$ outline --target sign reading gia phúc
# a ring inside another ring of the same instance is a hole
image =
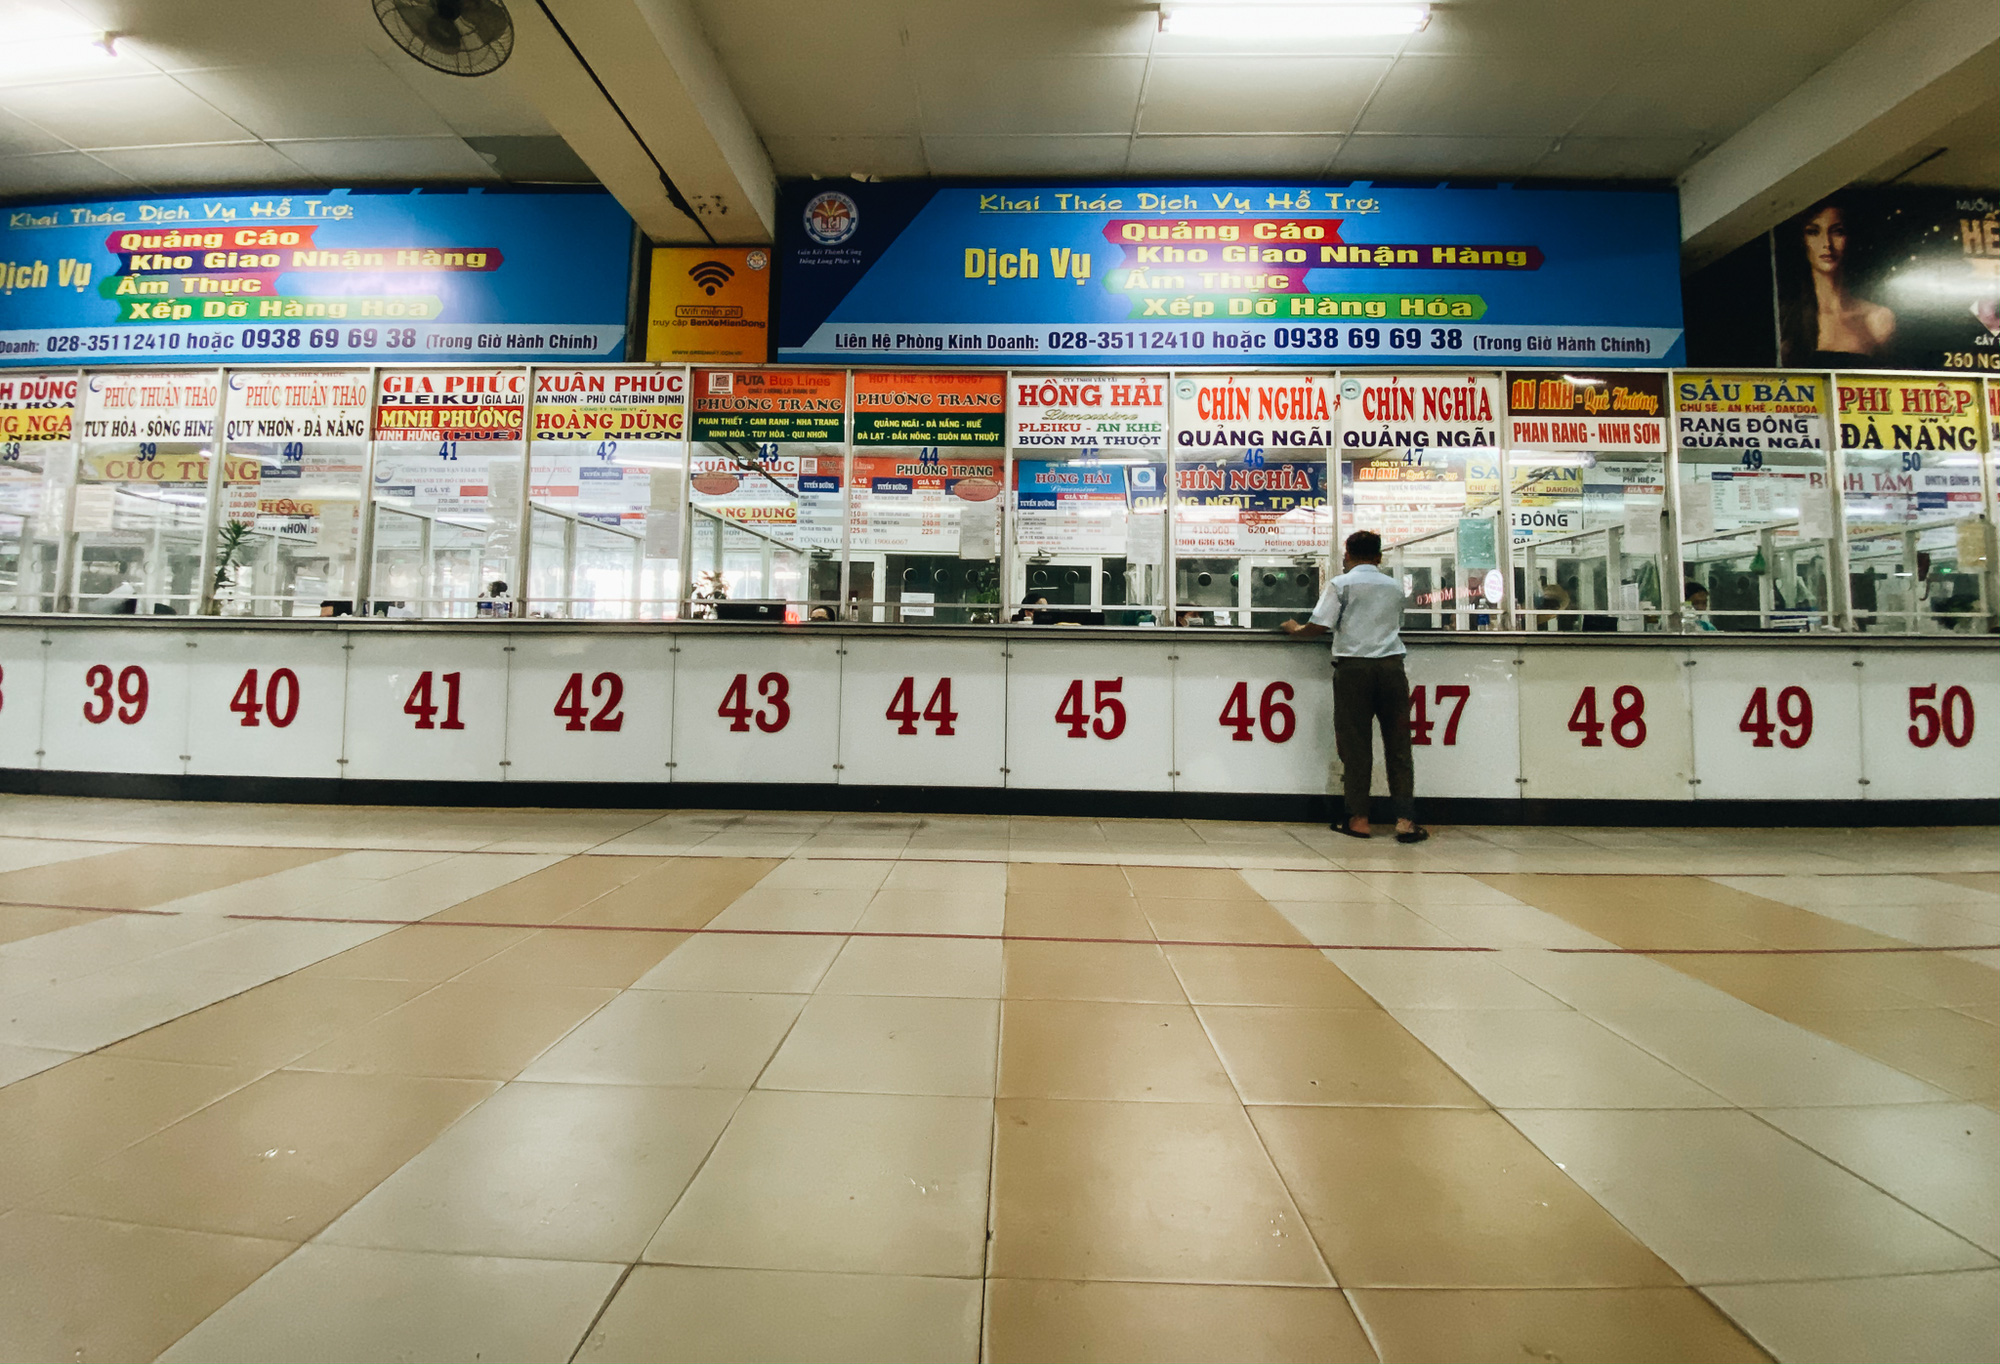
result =
[[[859,373],[854,376],[854,440],[857,445],[953,445],[1000,446],[1004,438],[1005,376],[998,374],[963,374]]]
[[[1098,374],[1016,375],[1011,439],[1017,448],[1165,450],[1167,423],[1166,375]]]
[[[1980,449],[1980,415],[1977,382],[1968,380],[1883,378],[1871,375],[1840,374],[1836,379],[1839,402],[1841,445],[1847,450],[1952,451],[1976,454]]]
[[[1681,448],[1689,450],[1822,450],[1826,449],[1825,380],[1818,375],[1783,373],[1746,374],[1689,372],[1674,376],[1676,437]]]
[[[526,390],[526,373],[516,370],[432,370],[386,371],[381,374],[375,421],[375,439],[382,441],[409,442],[514,441],[523,439]]]
[[[45,364],[83,361],[452,359],[509,360],[616,359],[624,357],[631,221],[610,196],[602,193],[334,192],[137,200],[11,208],[0,221],[0,270],[11,287],[0,297],[0,364]]]
[[[1529,372],[1507,375],[1511,441],[1516,445],[1566,451],[1663,452],[1667,447],[1665,412],[1666,375],[1655,373],[1614,376],[1569,373],[1553,374]]]
[[[1136,185],[979,188],[896,182],[790,186],[780,200],[780,358],[828,362],[919,359],[968,363],[1135,363],[1243,361],[1316,364],[1394,360],[1650,367],[1682,363],[1678,204],[1672,192],[1435,188]]]
[[[66,441],[71,438],[73,414],[79,386],[77,375],[72,374],[0,373],[0,446],[20,443]]]
[[[697,370],[693,408],[693,436],[696,441],[772,443],[776,442],[837,443],[845,439],[847,376],[839,372],[735,370]]]
[[[679,441],[685,439],[686,371],[679,369],[623,370],[542,368],[536,371],[534,433],[537,440],[620,441]]]

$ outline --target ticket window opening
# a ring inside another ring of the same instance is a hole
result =
[[[1117,610],[1132,600],[1127,562],[1123,556],[1076,556],[1027,559],[1017,567],[1017,592],[1006,618],[1011,621],[1037,607],[1037,623],[1134,624],[1149,612]]]

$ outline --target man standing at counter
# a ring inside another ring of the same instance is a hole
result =
[[[1346,540],[1342,572],[1328,586],[1306,624],[1287,618],[1280,627],[1290,635],[1309,637],[1332,632],[1336,746],[1343,768],[1345,820],[1332,823],[1333,830],[1358,838],[1372,837],[1369,817],[1373,751],[1370,719],[1380,723],[1399,843],[1421,843],[1430,835],[1415,822],[1414,777],[1409,720],[1409,688],[1404,666],[1405,646],[1398,636],[1406,599],[1400,583],[1381,569],[1382,546],[1379,534],[1361,529]]]

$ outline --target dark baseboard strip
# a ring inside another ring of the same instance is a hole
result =
[[[1237,820],[1323,824],[1333,817],[1337,802],[1325,796],[1196,792],[1134,792],[932,787],[874,787],[825,784],[485,782],[149,775],[0,769],[0,793],[181,801],[504,808],[753,809],[938,814],[974,814]],[[1969,799],[1869,802],[1852,800],[1704,801],[1452,798],[1419,799],[1420,817],[1436,824],[1663,827],[1910,827],[2000,824],[2000,801]],[[1390,818],[1386,801],[1376,801],[1375,819]]]

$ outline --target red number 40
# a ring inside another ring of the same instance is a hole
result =
[[[300,698],[299,682],[295,674],[290,668],[279,668],[271,672],[260,699],[258,669],[252,668],[245,672],[229,704],[229,709],[241,716],[240,725],[244,727],[258,727],[261,715],[274,728],[287,728],[296,716]]]

